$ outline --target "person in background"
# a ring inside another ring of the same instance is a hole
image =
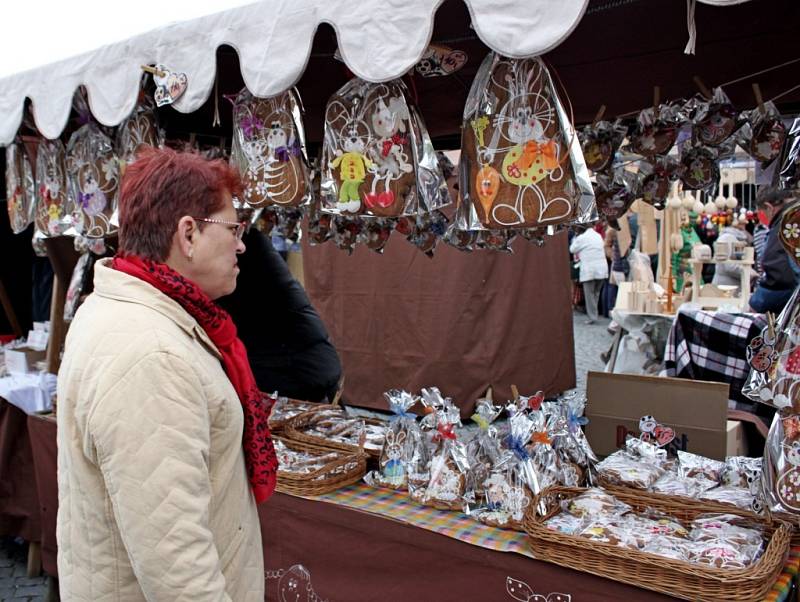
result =
[[[761,263],[769,231],[769,227],[759,220],[753,230],[753,243],[755,258],[755,269],[759,275],[763,274],[763,269]]]
[[[594,324],[598,317],[598,304],[601,292],[609,274],[607,261],[604,250],[604,242],[602,236],[590,226],[573,239],[569,248],[570,253],[577,255],[579,260],[579,276],[584,292],[587,316],[586,324]]]
[[[779,313],[788,301],[798,283],[798,276],[794,263],[788,256],[780,240],[780,220],[793,199],[797,198],[797,191],[769,188],[760,190],[757,200],[757,207],[764,212],[769,220],[769,230],[760,261],[763,273],[750,300],[750,306],[753,311],[760,313],[770,312]]]
[[[246,250],[239,258],[240,271],[236,289],[232,294],[219,300],[219,304],[229,312],[247,349],[250,363],[260,390],[271,393],[276,391],[282,396],[311,401],[333,400],[342,371],[339,357],[324,325],[301,285],[292,275],[287,264],[265,235],[253,227],[244,236]]]
[[[271,406],[257,387],[232,320],[213,300],[233,292],[238,274],[237,257],[245,250],[241,239],[245,225],[238,221],[231,197],[242,190],[239,175],[227,163],[169,149],[145,149],[125,171],[119,202],[119,252],[115,258],[101,259],[95,264],[94,291],[77,311],[68,334],[58,380],[58,501],[57,528],[59,585],[62,600],[150,600],[235,601],[264,600],[263,547],[256,504],[267,499],[275,487],[278,465],[267,422]]]
[[[741,281],[741,277],[742,265],[727,261],[725,262],[716,264],[712,284],[726,286],[736,286],[738,291]],[[746,244],[750,241],[750,237],[746,230],[746,221],[742,220],[737,220],[730,226],[725,226],[720,232],[715,243],[730,243],[731,251],[737,242]]]
[[[680,210],[680,228],[679,233],[682,245],[678,251],[672,253],[671,258],[674,284],[673,288],[674,292],[679,293],[683,292],[684,284],[691,281],[692,271],[692,267],[690,261],[693,247],[701,242],[692,222],[691,215],[686,210]]]

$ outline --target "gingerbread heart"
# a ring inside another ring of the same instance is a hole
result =
[[[664,446],[670,443],[675,437],[675,433],[673,429],[662,425],[657,425],[653,433],[656,441],[659,446]]]
[[[153,76],[156,87],[154,95],[154,99],[158,107],[172,104],[182,96],[188,85],[188,76],[184,73],[171,71],[162,65],[156,65],[155,68],[158,72]]]
[[[449,75],[461,69],[467,63],[467,57],[466,53],[441,45],[430,45],[414,69],[424,77],[433,77]]]

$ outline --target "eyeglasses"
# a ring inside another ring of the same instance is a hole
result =
[[[229,226],[230,231],[234,233],[235,237],[239,240],[241,240],[248,226],[248,222],[244,221],[240,222],[236,222],[224,220],[208,218],[192,217],[197,221],[201,221],[207,223],[219,224]]]

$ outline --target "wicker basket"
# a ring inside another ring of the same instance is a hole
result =
[[[787,523],[791,528],[791,541],[793,546],[800,545],[800,517],[783,512],[779,513],[769,513],[763,517],[751,511],[742,509],[732,504],[713,500],[698,499],[679,496],[674,496],[653,492],[618,484],[599,474],[597,482],[604,489],[616,496],[620,494],[631,494],[643,499],[659,501],[670,500],[677,504],[694,508],[701,512],[735,513],[748,518],[761,521],[768,521],[776,520]]]
[[[366,472],[366,455],[359,453],[346,453],[337,451],[337,458],[329,462],[322,467],[312,472],[304,474],[293,472],[278,470],[276,489],[280,492],[303,496],[321,495],[360,481]],[[322,450],[317,447],[279,437],[274,438],[282,442],[285,446],[296,451],[308,453],[314,455],[323,455],[337,450]],[[352,468],[336,471],[349,464],[353,464]]]
[[[269,426],[270,430],[273,434],[282,432],[285,428],[288,422],[298,414],[292,415],[294,416],[278,419],[269,418]],[[287,403],[292,404],[299,404],[312,405],[313,407],[305,410],[301,413],[318,411],[324,409],[329,409],[334,406],[330,404],[325,404],[321,403],[315,404],[312,402],[303,401],[289,398]]]
[[[769,539],[767,549],[758,561],[744,569],[725,569],[694,564],[562,533],[547,528],[543,523],[560,511],[559,501],[581,495],[586,489],[560,487],[551,487],[535,497],[524,520],[524,525],[536,558],[578,570],[689,600],[718,601],[761,601],[781,572],[790,545],[790,528],[785,523],[755,520]],[[717,512],[717,507],[704,505],[687,505],[677,498],[652,494],[646,496],[614,490],[613,495],[639,512],[651,507],[688,523],[702,513]],[[724,512],[750,518],[749,513],[727,506]],[[535,510],[542,500],[549,511],[543,516],[537,516]]]
[[[339,450],[352,453],[363,452],[373,458],[379,458],[382,450],[362,449],[357,445],[353,445],[336,441],[320,436],[307,434],[304,430],[316,412],[313,411],[300,414],[290,419],[285,427],[284,432],[285,437],[294,441],[302,442],[320,449],[326,449]],[[367,418],[363,418],[365,423],[382,426],[386,426],[385,422],[377,419]]]

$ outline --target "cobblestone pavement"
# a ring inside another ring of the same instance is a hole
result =
[[[8,601],[15,602],[45,602],[47,598],[47,577],[27,578],[27,546],[23,543],[16,543],[11,539],[0,539],[0,602]],[[612,338],[607,329],[609,321],[600,317],[597,323],[590,325],[585,324],[586,318],[585,314],[575,312],[573,316],[577,388],[581,390],[585,389],[587,371],[602,371],[605,364],[600,355],[609,349]]]
[[[27,577],[27,545],[23,542],[16,542],[10,538],[0,539],[0,601],[26,602],[45,601],[47,592],[47,576],[31,578]]]

